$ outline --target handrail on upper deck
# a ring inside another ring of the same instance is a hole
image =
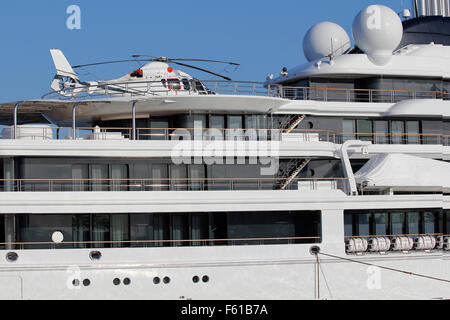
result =
[[[172,90],[166,87],[159,81],[129,81],[110,83],[92,93],[83,92],[78,94],[73,91],[71,95],[61,95],[61,93],[66,93],[67,89],[51,92],[42,96],[42,100],[51,97],[63,100],[79,100],[102,97],[147,96],[145,95],[156,96],[191,95],[202,93],[206,95],[211,94],[251,95],[262,96],[268,96],[296,100],[317,100],[332,101],[361,102],[395,102],[396,98],[409,99],[439,99],[450,100],[450,93],[443,91],[412,90],[392,89],[336,88],[328,88],[301,86],[285,86],[277,84],[267,84],[263,82],[241,81],[201,80],[200,82],[206,85],[211,85],[213,91],[207,88],[204,92],[200,92],[191,86],[188,90]],[[129,92],[114,92],[113,89],[118,89],[127,91]],[[134,88],[130,88],[130,85],[141,85],[141,87]],[[340,96],[344,91],[345,95]]]
[[[168,140],[182,136],[187,132],[191,134],[197,130],[201,130],[201,139],[204,141],[226,141],[230,137],[236,138],[240,141],[283,141],[284,135],[293,136],[296,134],[303,134],[305,140],[313,139],[315,141],[329,142],[340,144],[350,137],[354,137],[373,140],[374,144],[441,144],[445,146],[450,146],[450,135],[437,133],[403,133],[387,132],[383,133],[371,132],[341,132],[328,129],[294,129],[289,133],[283,133],[281,129],[244,128],[240,129],[224,128],[219,129],[215,128],[136,128],[136,136],[137,140],[142,139],[161,138]],[[121,138],[128,139],[132,138],[132,128],[126,127],[77,127],[76,138],[88,138],[95,134],[94,139],[108,139],[107,133],[120,134]],[[34,130],[39,129],[43,131],[40,133],[24,134],[34,139],[60,139],[73,136],[72,127],[62,127],[30,126],[29,128]],[[48,133],[55,130],[61,131],[63,130],[67,131],[65,135],[54,138],[47,137]],[[218,130],[224,139],[214,140],[210,140],[209,137],[217,137],[211,130]],[[17,128],[19,134],[21,129],[27,129],[26,124]],[[3,129],[12,130],[13,126],[4,126]],[[0,134],[0,139],[12,139],[9,137],[3,138]],[[195,133],[192,138],[195,140]]]

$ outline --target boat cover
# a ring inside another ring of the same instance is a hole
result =
[[[357,184],[363,184],[364,188],[377,189],[381,189],[392,188],[393,190],[416,191],[425,191],[442,190],[444,193],[450,191],[450,163],[441,161],[403,154],[380,154],[372,157],[359,171],[355,173],[355,179]]]

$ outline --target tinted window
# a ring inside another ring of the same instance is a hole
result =
[[[4,243],[5,241],[5,224],[4,215],[0,215],[0,243]],[[0,249],[4,249],[5,246],[1,244],[0,245]]]
[[[182,82],[185,90],[190,90],[190,84],[188,80],[186,79],[182,79]]]
[[[181,88],[181,84],[179,79],[170,79],[166,80],[168,81],[168,88],[174,90],[180,90]]]

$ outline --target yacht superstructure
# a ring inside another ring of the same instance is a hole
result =
[[[404,11],[404,22],[386,6],[371,5],[356,16],[352,31],[355,44],[341,27],[328,21],[312,27],[304,39],[304,50],[309,63],[290,69],[284,68],[278,77],[269,74],[265,82],[201,81],[169,66],[170,59],[160,57],[128,75],[112,81],[82,82],[60,50],[50,50],[58,72],[50,87],[54,90],[40,99],[2,104],[0,110],[1,131],[0,243],[0,299],[450,299],[450,57],[450,36],[442,25],[450,26],[449,1],[412,1],[413,19]]]

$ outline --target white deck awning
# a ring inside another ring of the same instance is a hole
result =
[[[357,184],[362,184],[365,189],[376,189],[380,190],[389,188],[395,191],[437,191],[450,192],[450,163],[442,161],[401,154],[380,154],[372,157],[359,171],[355,173],[355,179]]]

